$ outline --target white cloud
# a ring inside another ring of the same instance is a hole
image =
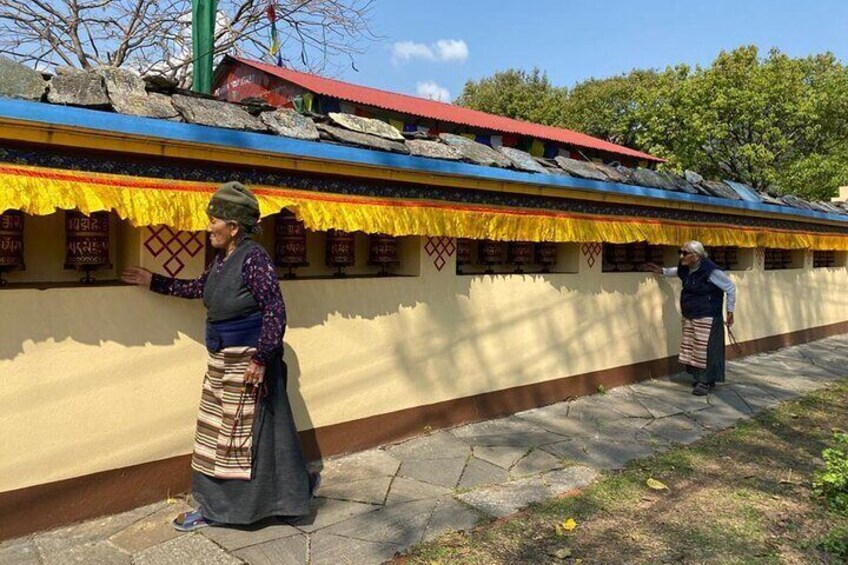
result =
[[[392,45],[392,63],[396,65],[408,62],[414,59],[429,61],[452,62],[450,61],[464,62],[469,57],[469,50],[465,40],[442,39],[430,45],[409,41],[397,42]]]
[[[429,99],[449,103],[451,100],[450,92],[446,88],[442,87],[433,81],[425,81],[423,82],[418,82],[416,89],[418,96]]]
[[[468,47],[464,40],[444,39],[436,42],[435,46],[440,60],[445,61],[456,61],[463,62],[468,58],[469,54]]]
[[[417,58],[428,60],[435,60],[435,56],[431,48],[425,44],[421,43],[417,43],[410,41],[398,42],[392,45],[392,62],[396,64],[408,62],[409,60]]]

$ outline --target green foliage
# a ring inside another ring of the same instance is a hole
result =
[[[818,539],[815,544],[818,548],[838,558],[848,560],[848,523],[840,526],[836,526],[825,535]]]
[[[564,103],[561,122],[557,124],[566,127],[628,147],[635,147],[637,143],[637,135],[641,128],[639,110],[645,99],[646,95],[658,80],[658,74],[654,71],[635,70],[629,74],[603,79],[590,79],[577,84],[570,92]]]
[[[738,180],[758,188],[820,199],[835,195],[837,187],[848,183],[848,69],[830,53],[794,59],[775,49],[762,58],[756,46],[745,46],[720,54],[709,67],[674,66],[661,71],[635,70],[625,75],[584,81],[569,89],[551,85],[546,75],[535,68],[531,73],[512,69],[478,81],[469,81],[457,103],[480,110],[531,121],[573,129],[667,159],[666,168],[679,171],[694,169],[708,178]]]
[[[675,169],[692,168],[711,178],[725,178],[741,181],[761,189],[772,187],[779,191],[817,198],[827,197],[848,180],[845,173],[846,157],[842,141],[848,128],[848,71],[830,54],[794,59],[776,50],[761,59],[756,47],[751,46],[720,54],[711,67],[689,70],[684,67],[666,70],[643,106],[638,146],[669,160],[668,166]]]
[[[816,472],[813,484],[813,489],[816,494],[824,498],[825,502],[830,509],[848,516],[848,433],[838,432],[834,434],[834,445],[824,450],[822,456],[825,462],[825,469]]]
[[[465,83],[464,89],[455,104],[512,118],[548,125],[560,125],[562,120],[563,103],[568,94],[567,89],[552,86],[546,74],[535,68],[530,73],[516,69],[499,72],[489,78],[483,78],[479,82],[469,81]]]

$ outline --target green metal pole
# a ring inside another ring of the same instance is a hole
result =
[[[217,0],[192,0],[192,25],[193,67],[192,90],[199,93],[210,94],[212,86],[215,24],[216,18]]]

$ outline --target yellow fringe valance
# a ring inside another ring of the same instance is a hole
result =
[[[593,216],[547,210],[529,210],[483,205],[340,195],[258,185],[251,185],[259,201],[263,217],[277,213],[284,208],[292,210],[312,230],[336,229],[395,235],[438,235],[456,237],[518,241],[587,242],[625,243],[643,241],[666,245],[677,245],[695,238],[709,246],[763,247],[793,249],[848,250],[848,236],[842,234],[756,228],[712,223],[685,223],[680,221],[630,217]],[[213,183],[166,180],[5,164],[0,164],[0,210],[17,209],[33,215],[48,215],[59,209],[78,209],[85,213],[113,210],[136,226],[164,224],[180,230],[197,231],[205,229],[208,223],[205,211],[208,199],[218,186]]]

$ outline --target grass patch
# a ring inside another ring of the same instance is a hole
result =
[[[694,444],[633,462],[623,471],[605,473],[601,479],[577,495],[546,501],[506,520],[489,523],[467,533],[453,533],[431,543],[418,546],[400,560],[413,564],[456,563],[481,564],[562,563],[720,563],[724,564],[815,563],[845,563],[848,558],[848,516],[832,511],[813,490],[813,477],[823,469],[822,450],[833,446],[833,432],[848,429],[848,378],[801,399],[785,403]],[[668,490],[650,490],[645,484],[649,477],[668,485]],[[570,532],[556,526],[571,518],[578,526]]]

